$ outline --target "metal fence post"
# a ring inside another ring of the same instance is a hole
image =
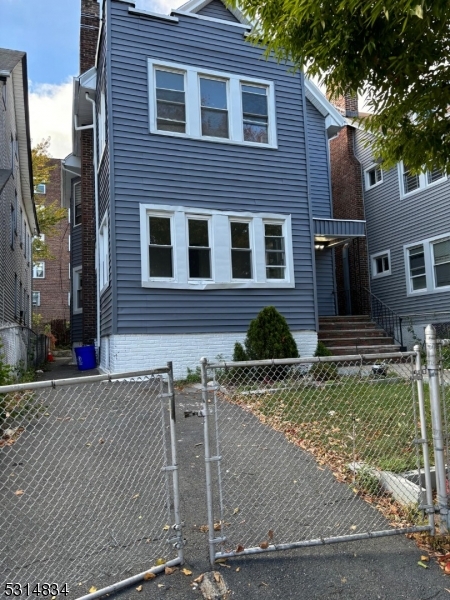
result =
[[[417,344],[413,347],[416,354],[415,366],[417,378],[417,386],[419,410],[421,434],[421,440],[424,465],[425,484],[426,492],[426,505],[425,510],[428,514],[428,518],[430,527],[430,534],[435,536],[434,510],[433,495],[431,479],[431,474],[426,424],[426,416],[424,400],[424,394],[420,345]]]
[[[176,442],[176,424],[175,397],[173,379],[173,366],[172,362],[168,362],[168,390],[170,405],[170,433],[171,447],[172,469],[173,495],[174,511],[175,523],[173,527],[176,533],[176,541],[175,545],[177,549],[180,560],[184,563],[184,544],[182,532],[182,525],[180,509],[180,498],[177,453]]]
[[[440,401],[439,370],[438,365],[436,333],[435,329],[432,325],[428,325],[425,330],[425,334],[427,357],[427,367],[429,380],[430,400],[433,442],[435,459],[436,481],[437,500],[441,517],[440,522],[440,534],[448,534],[448,505],[446,489],[446,477],[445,454],[442,420]]]
[[[207,369],[208,361],[204,356],[200,361],[201,365],[202,393],[204,425],[204,442],[205,464],[206,490],[207,509],[209,533],[209,554],[211,566],[215,561],[214,519],[213,510],[213,497],[212,486],[211,463],[210,440],[209,433],[208,404]]]

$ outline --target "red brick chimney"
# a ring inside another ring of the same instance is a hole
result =
[[[329,101],[334,105],[343,116],[351,118],[353,117],[357,117],[359,113],[358,110],[358,98],[356,94],[348,93],[343,96],[341,96],[332,99],[328,96]]]
[[[81,208],[82,218],[82,275],[83,297],[83,313],[82,340],[84,344],[92,344],[97,334],[96,323],[97,319],[96,302],[97,284],[96,286],[95,253],[96,233],[95,228],[95,205],[93,151],[93,130],[83,130],[81,134],[81,186],[82,204]],[[100,7],[97,0],[81,0],[80,47],[80,75],[95,65],[98,34],[100,21],[99,17]],[[100,340],[96,340],[99,345]]]

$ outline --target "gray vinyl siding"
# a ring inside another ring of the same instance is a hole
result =
[[[115,231],[116,281],[117,320],[113,333],[184,333],[245,331],[251,319],[266,305],[273,304],[284,314],[293,330],[315,329],[312,246],[307,188],[306,156],[301,74],[288,74],[283,66],[264,59],[261,50],[245,42],[242,29],[221,23],[180,16],[177,24],[129,16],[126,5],[111,2],[112,17],[108,19],[111,27],[112,116],[112,143],[114,147],[114,197],[112,204]],[[141,287],[139,203],[165,204],[239,211],[274,212],[292,215],[296,288],[292,289],[213,290],[200,292],[188,290],[145,289]],[[147,61],[149,57],[275,81],[276,94],[278,150],[250,147],[149,134]]]
[[[238,22],[234,15],[228,10],[220,0],[214,0],[208,4],[197,13],[202,16],[205,16],[217,19],[226,20],[232,22]]]
[[[327,249],[315,252],[317,290],[318,312],[319,316],[332,316],[336,314],[335,309],[334,282],[334,272],[333,249],[325,250]]]
[[[450,307],[450,292],[438,292],[407,296],[406,266],[404,256],[404,245],[413,243],[444,234],[450,233],[450,180],[427,188],[404,198],[400,197],[399,171],[397,167],[383,172],[383,182],[375,187],[364,192],[368,249],[370,255],[390,249],[392,275],[379,278],[371,278],[371,290],[393,310],[403,315],[446,310]],[[371,166],[373,160],[369,148],[364,148],[364,133],[357,130],[356,141],[356,156],[361,161],[363,170]]]
[[[326,133],[324,118],[314,106],[307,99],[306,107],[308,134],[308,156],[310,167],[310,176],[311,198],[313,217],[324,218],[332,218],[332,210],[330,186],[330,177],[328,157],[328,141]]]

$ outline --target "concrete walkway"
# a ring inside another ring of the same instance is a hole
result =
[[[95,375],[99,373],[98,369],[92,369],[84,371],[80,371],[76,365],[71,364],[71,357],[55,357],[53,362],[47,362],[43,372],[37,374],[37,381],[47,381],[51,380],[82,377],[91,375]]]

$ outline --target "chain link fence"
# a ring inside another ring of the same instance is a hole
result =
[[[171,377],[171,369],[167,367],[129,374],[108,376],[100,375],[75,379],[0,387],[0,465],[3,481],[0,491],[0,535],[2,583],[13,582],[32,585],[45,582],[68,586],[70,599],[80,597],[91,589],[110,583],[109,576],[140,577],[148,570],[162,570],[164,566],[182,562],[182,537],[177,495],[178,491],[174,425],[174,396],[162,379]]]
[[[429,531],[431,527],[424,514],[428,499],[421,484],[423,480],[419,406],[417,400],[416,353],[317,358],[236,363],[202,363],[205,428],[206,473],[210,535],[210,558],[247,554],[273,550],[379,536],[410,531]]]
[[[33,367],[37,368],[43,364],[47,359],[49,347],[49,338],[43,334],[38,334],[27,327],[18,325],[6,325],[0,326],[0,360],[17,370],[27,370]]]

